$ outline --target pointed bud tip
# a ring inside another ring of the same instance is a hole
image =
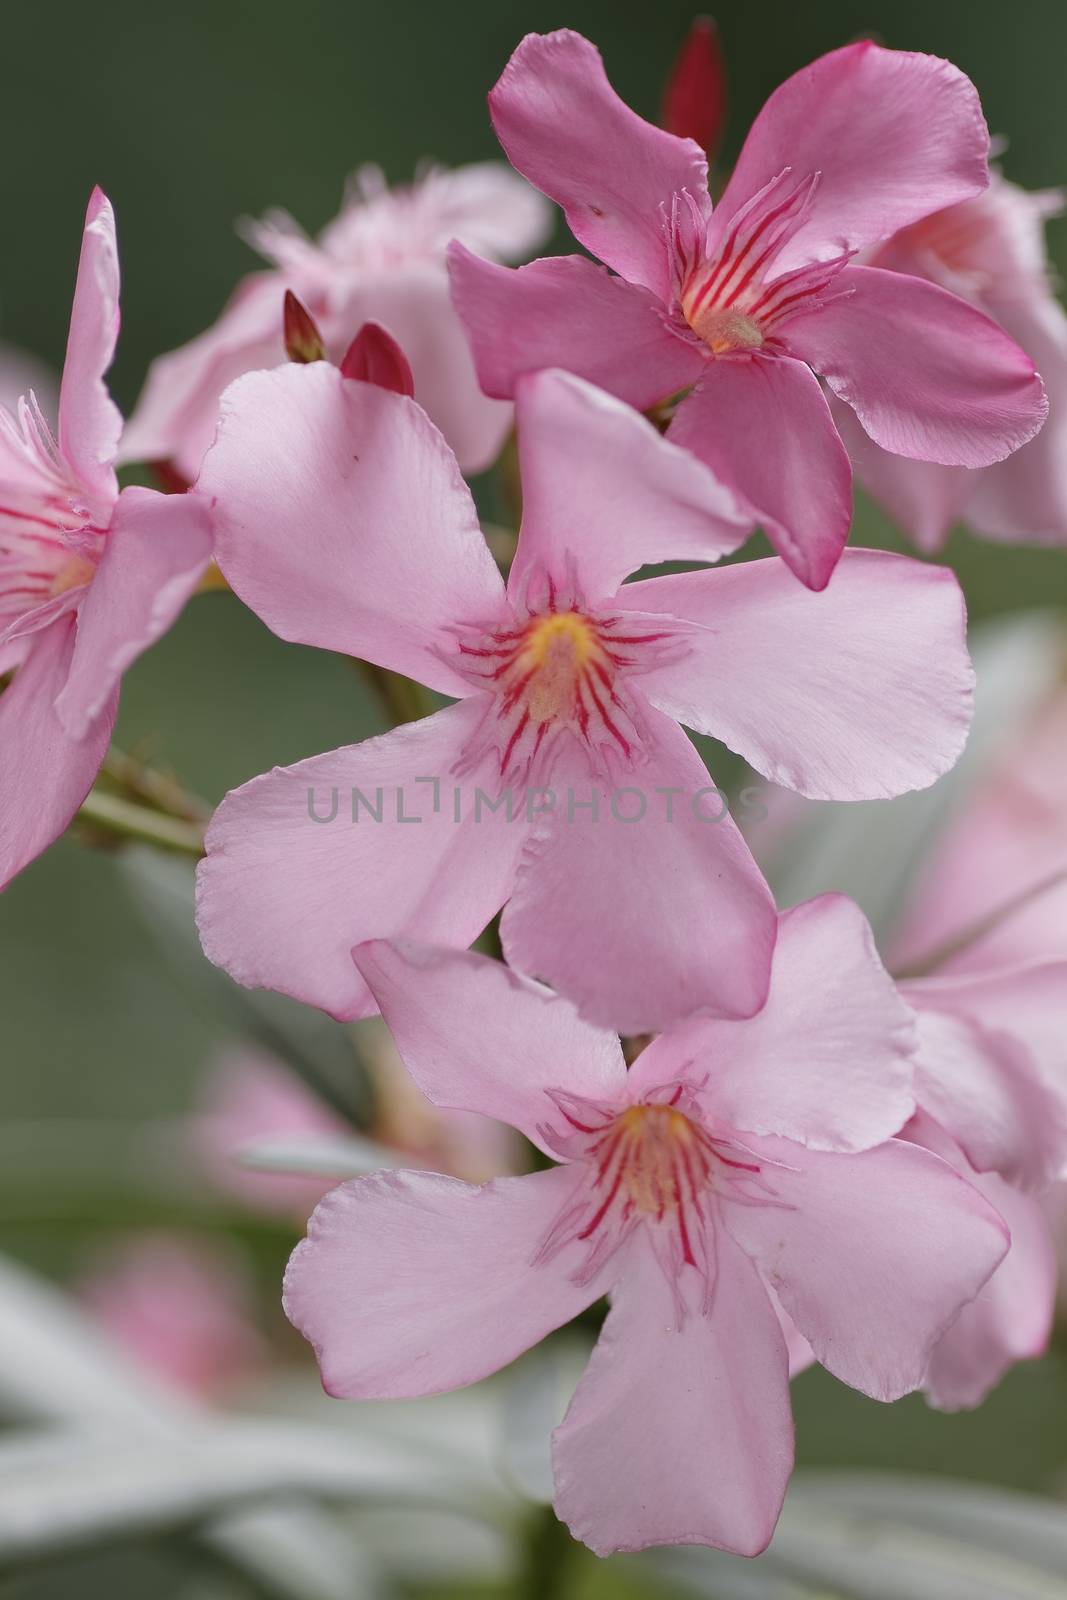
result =
[[[325,359],[325,349],[321,334],[311,314],[294,293],[287,288],[284,299],[283,324],[285,348],[290,361],[305,364]]]
[[[680,137],[692,137],[713,158],[719,144],[725,124],[727,104],[726,64],[717,27],[709,16],[699,16],[694,21],[675,61],[665,89],[661,122],[666,131]]]
[[[360,329],[347,351],[340,368],[343,376],[371,383],[410,397],[414,397],[414,383],[410,365],[401,347],[391,333],[379,323],[369,320]]]

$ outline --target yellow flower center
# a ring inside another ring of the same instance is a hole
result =
[[[89,559],[80,555],[73,555],[56,573],[49,586],[49,596],[54,599],[74,588],[87,584],[95,573],[95,566]]]
[[[704,1186],[710,1174],[699,1134],[690,1119],[677,1109],[668,1105],[646,1104],[631,1107],[617,1117],[613,1130],[619,1137],[620,1170],[625,1191],[636,1209],[643,1214],[660,1217],[679,1206],[696,1189]]]
[[[756,319],[741,311],[732,309],[722,310],[713,306],[688,306],[684,297],[682,307],[691,328],[715,355],[741,350],[757,349],[764,344],[764,335]]]

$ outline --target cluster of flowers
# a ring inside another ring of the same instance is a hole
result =
[[[554,1444],[558,1515],[598,1553],[693,1541],[753,1555],[770,1539],[793,1462],[788,1376],[812,1360],[881,1401],[922,1387],[935,1405],[969,1405],[1047,1336],[1054,1270],[1034,1194],[1067,1175],[1066,963],[1046,957],[893,982],[854,904],[829,894],[781,914],[736,824],[693,803],[715,786],[682,726],[720,738],[768,780],[819,800],[888,797],[931,784],[955,762],[967,734],[972,686],[961,591],[951,572],[900,556],[847,548],[854,470],[929,551],[961,515],[991,537],[1067,542],[1067,473],[1057,449],[1067,330],[1045,280],[1041,225],[1051,206],[989,174],[987,132],[973,85],[946,61],[858,43],[819,59],[771,95],[713,209],[704,148],[641,119],[615,96],[592,44],[566,31],[522,41],[489,100],[510,163],[561,208],[586,255],[508,268],[545,234],[545,202],[505,169],[432,172],[400,194],[366,171],[340,217],[314,242],[280,213],[251,232],[276,269],[243,284],[214,330],[157,363],[126,434],[104,384],[119,325],[113,212],[99,191],[89,203],[55,436],[32,397],[0,420],[0,671],[15,674],[0,699],[0,876],[8,880],[64,830],[91,785],[110,739],[121,673],[173,620],[214,559],[233,591],[284,639],[357,656],[426,685],[453,703],[379,737],[260,777],[225,799],[207,835],[197,911],[205,951],[241,983],[286,992],[346,1020],[382,1012],[410,1073],[428,1099],[515,1127],[544,1157],[543,1170],[476,1185],[419,1170],[357,1178],[322,1200],[289,1267],[284,1303],[317,1352],[328,1391],[350,1398],[425,1395],[478,1381],[608,1294],[612,1309]],[[515,419],[523,521],[505,583],[462,475],[492,463]],[[186,492],[117,491],[116,461],[164,461]],[[760,525],[777,554],[716,569]],[[497,914],[504,962],[466,950]],[[670,560],[694,569],[636,579],[640,569]],[[308,802],[322,790],[336,797],[325,819]]]

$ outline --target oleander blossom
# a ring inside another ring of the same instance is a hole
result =
[[[1000,461],[1035,435],[1047,407],[1033,361],[989,317],[937,284],[855,262],[856,253],[932,212],[979,194],[988,182],[988,136],[974,85],[943,59],[857,43],[820,58],[776,89],[754,123],[725,192],[714,212],[707,192],[707,161],[699,146],[643,122],[612,91],[597,50],[577,33],[562,31],[523,39],[489,98],[495,129],[512,164],[563,208],[574,236],[612,272],[580,256],[544,259],[514,272],[477,260],[458,243],[449,249],[454,299],[472,341],[479,377],[488,395],[509,396],[522,372],[564,366],[644,410],[687,392],[673,413],[668,435],[703,459],[745,502],[794,571],[812,588],[824,586],[848,537],[852,503],[851,466],[819,380],[854,411],[867,435],[894,455],[972,468]]]
[[[482,394],[461,325],[450,302],[444,250],[455,236],[477,255],[497,260],[519,260],[544,241],[551,223],[543,197],[500,163],[482,163],[450,171],[427,166],[410,185],[389,189],[379,168],[364,165],[350,182],[339,214],[314,240],[282,209],[242,226],[245,238],[271,266],[242,280],[215,325],[183,347],[155,360],[123,443],[123,461],[170,460],[192,482],[217,426],[219,398],[228,384],[242,373],[278,365],[285,360],[281,318],[284,289],[293,289],[319,324],[330,359],[338,362],[359,328],[370,319],[385,325],[403,347],[412,365],[418,399],[445,434],[465,470],[480,471],[494,461],[511,423],[511,407]]]
[[[919,1387],[933,1345],[1002,1259],[1007,1231],[987,1201],[934,1154],[894,1137],[911,1112],[911,1024],[854,905],[830,895],[783,916],[766,1008],[748,1022],[692,1019],[650,1043],[627,1071],[617,1036],[585,1024],[567,1001],[482,956],[381,941],[353,952],[417,1084],[436,1105],[476,1108],[521,1130],[558,1166],[474,1187],[430,1173],[394,1172],[348,1182],[320,1203],[286,1273],[286,1313],[316,1348],[325,1389],[339,1398],[393,1398],[436,1393],[479,1381],[609,1293],[612,1309],[552,1446],[558,1515],[599,1554],[669,1543],[705,1543],[753,1556],[770,1540],[793,1462],[786,1324],[793,1323],[830,1372],[884,1402]]]
[[[12,413],[0,406],[0,673],[15,672],[0,701],[0,888],[62,833],[91,786],[107,748],[117,708],[119,678],[127,666],[168,628],[196,586],[211,555],[207,509],[194,495],[166,496],[133,486],[119,493],[113,465],[123,423],[103,381],[113,355],[119,324],[119,267],[112,207],[100,190],[95,189],[87,211],[58,409],[58,429],[54,436],[32,392]]]
[[[863,432],[847,408],[832,397],[830,402],[837,426],[848,447],[859,481],[925,552],[939,551],[954,523],[961,522],[990,539],[1010,543],[1067,544],[1067,316],[1056,297],[1044,239],[1045,221],[1064,209],[1061,191],[1028,192],[992,171],[989,189],[975,198],[947,208],[901,230],[870,254],[870,266],[926,279],[966,299],[997,322],[1032,357],[1041,372],[1049,400],[1049,417],[1038,436],[1001,462],[977,468],[914,460],[884,450]]]
[[[631,1032],[648,1031],[699,1008],[750,1015],[764,1000],[776,919],[769,892],[681,724],[722,738],[760,770],[811,795],[846,798],[891,794],[930,783],[955,759],[967,731],[970,689],[960,593],[952,574],[878,552],[850,552],[825,594],[811,595],[777,559],[625,583],[627,573],[670,558],[708,560],[739,545],[751,526],[708,470],[623,404],[566,373],[528,376],[516,393],[524,519],[506,588],[478,527],[471,496],[443,439],[412,399],[345,376],[323,362],[243,377],[225,395],[218,440],[206,459],[200,486],[213,502],[219,564],[236,592],[282,637],[363,657],[457,699],[453,705],[377,738],[261,776],[225,798],[208,832],[197,915],[205,952],[243,984],[280,989],[346,1020],[374,1008],[346,953],[361,940],[398,934],[466,946],[502,906],[502,943],[514,963],[569,994],[589,1016]]]

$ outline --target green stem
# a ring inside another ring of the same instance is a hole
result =
[[[158,811],[97,789],[92,789],[74,819],[117,838],[148,843],[198,859],[203,853],[203,828],[196,823],[166,815]]]
[[[152,767],[112,745],[104,759],[101,772],[112,780],[134,800],[141,801],[173,818],[204,826],[210,818],[212,808],[208,803],[186,789],[177,779]]]
[[[550,1505],[537,1508],[528,1524],[524,1553],[516,1587],[517,1600],[561,1600],[566,1593],[565,1574],[575,1549],[575,1542]]]

